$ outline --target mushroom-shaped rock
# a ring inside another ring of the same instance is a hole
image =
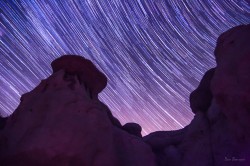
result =
[[[206,72],[201,81],[197,89],[193,91],[190,95],[190,106],[192,110],[193,113],[197,113],[199,111],[203,112],[208,110],[209,107],[211,103],[212,99],[212,94],[210,88],[210,84],[214,74],[215,68],[213,68]]]
[[[99,72],[91,62],[81,57],[80,56],[64,56],[54,61],[52,65],[54,73],[46,79],[41,82],[36,88],[22,96],[21,103],[13,114],[7,119],[5,127],[0,130],[0,166],[34,166],[59,166],[63,165],[84,166],[156,166],[154,161],[154,155],[151,149],[141,138],[133,136],[123,130],[119,121],[114,117],[107,106],[96,98],[90,99],[87,92],[96,92],[96,94],[104,88],[106,84],[106,77],[100,72]],[[0,127],[3,120],[4,119],[0,119]]]
[[[90,93],[94,96],[96,96],[106,87],[107,83],[107,79],[105,75],[97,69],[93,63],[89,60],[84,58],[84,57],[76,55],[63,55],[57,59],[52,62],[51,65],[54,73],[58,71],[64,69],[67,74],[72,75],[77,75],[78,80],[79,78],[80,83],[84,84],[90,91]]]
[[[142,129],[140,125],[136,123],[126,123],[123,127],[122,125],[122,129],[133,135],[140,137],[142,137],[141,133]]]

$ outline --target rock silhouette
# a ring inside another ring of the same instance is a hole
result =
[[[129,133],[139,137],[142,137],[141,133],[142,129],[140,125],[136,123],[126,123],[122,128]]]
[[[178,131],[164,131],[152,133],[143,138],[152,148],[156,155],[158,166],[164,166],[168,165],[173,166],[250,166],[250,113],[250,46],[250,25],[242,25],[231,29],[222,34],[218,39],[215,54],[217,64],[216,68],[209,70],[202,79],[198,87],[190,96],[190,105],[192,110],[195,114],[194,118],[188,126]]]
[[[160,131],[154,132],[144,137],[141,136],[141,126],[135,123],[128,123],[122,126],[118,119],[114,117],[108,107],[98,99],[98,93],[104,89],[107,83],[107,77],[95,67],[92,62],[80,56],[72,55],[65,55],[52,62],[53,75],[42,81],[35,89],[21,97],[21,103],[13,114],[7,119],[0,118],[0,165],[7,166],[25,166],[29,165],[44,166],[140,166],[250,166],[250,160],[250,62],[250,25],[243,25],[231,29],[221,35],[218,39],[215,54],[217,64],[216,68],[210,70],[205,74],[196,90],[190,94],[190,106],[195,115],[191,123],[183,129],[172,131]]]
[[[106,76],[97,69],[91,61],[84,58],[80,56],[68,55],[67,56],[63,56],[53,61],[51,65],[54,73],[58,71],[63,69],[65,71],[64,78],[65,79],[72,79],[70,78],[76,76],[80,84],[84,84],[85,87],[88,88],[89,93],[90,97],[97,97],[97,94],[103,90],[106,86],[107,84],[107,80]],[[72,87],[73,89],[74,83],[71,83]]]
[[[211,80],[214,74],[215,69],[213,68],[209,70],[208,70],[203,77],[197,89],[193,91],[190,95],[190,106],[193,113],[196,113],[200,111],[206,111],[209,107],[211,105],[212,99],[212,93],[210,89]]]
[[[118,120],[113,117],[108,107],[98,100],[97,95],[106,85],[107,78],[99,71],[95,67],[90,61],[79,56],[67,55],[59,58],[52,63],[53,73],[48,79],[44,80],[32,91],[22,96],[20,105],[14,113],[8,119],[5,128],[1,130],[0,163],[5,166],[13,165],[18,166],[36,165],[60,166],[64,165],[105,166],[125,166],[129,165],[134,166],[146,165],[155,166],[154,155],[149,145],[145,143],[138,137],[130,134],[124,130]]]

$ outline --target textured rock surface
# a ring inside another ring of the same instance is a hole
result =
[[[65,56],[52,63],[54,67],[54,72],[48,79],[44,80],[32,91],[22,96],[20,105],[14,113],[8,119],[6,125],[3,130],[0,130],[0,163],[5,166],[34,165],[57,165],[112,166],[136,166],[147,165],[154,166],[154,155],[150,147],[139,138],[128,133],[122,130],[119,121],[113,117],[108,108],[96,98],[92,98],[89,90],[88,83],[83,85],[89,75],[96,76],[101,76],[91,81],[91,90],[96,93],[100,91],[100,87],[104,88],[106,83],[102,77],[104,76],[88,61],[83,58],[71,56]],[[64,64],[70,65],[72,64],[75,68],[71,70],[64,66]],[[98,86],[99,78],[102,85]],[[86,63],[91,67],[86,69]]]
[[[215,51],[215,55],[217,64],[216,68],[210,70],[205,74],[198,87],[190,96],[190,105],[195,116],[191,123],[183,129],[181,133],[173,134],[177,131],[165,131],[152,133],[144,138],[144,141],[150,145],[157,157],[157,164],[160,166],[244,166],[250,166],[250,76],[250,24],[233,28],[223,34],[219,37]]]

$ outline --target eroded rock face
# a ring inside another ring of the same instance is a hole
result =
[[[224,33],[219,37],[217,46],[215,52],[216,59],[217,63],[217,67],[211,84],[211,90],[214,97],[214,101],[219,109],[223,114],[226,120],[229,135],[232,137],[232,144],[228,146],[233,150],[231,153],[227,152],[229,156],[238,156],[235,158],[244,158],[249,161],[244,163],[250,164],[250,120],[250,24],[248,25],[244,25],[233,28],[228,31]],[[220,137],[224,138],[223,136]]]
[[[96,98],[91,97],[88,84],[85,85],[81,82],[89,82],[86,80],[89,75],[93,76],[100,75],[95,80],[93,77],[92,84],[98,83],[100,77],[102,83],[104,75],[99,73],[96,68],[85,66],[85,59],[82,59],[83,64],[80,57],[69,56],[65,56],[51,64],[54,66],[54,72],[48,79],[44,80],[32,91],[22,96],[20,104],[17,109],[8,119],[6,125],[3,130],[0,130],[0,165],[9,166],[31,165],[56,166],[69,165],[80,166],[138,166],[145,165],[154,166],[154,155],[150,147],[139,138],[128,133],[122,130],[120,122],[113,116],[108,108]],[[94,92],[99,92],[101,86],[93,86],[89,88]],[[72,64],[75,68],[71,70]],[[84,77],[80,77],[83,73]],[[66,67],[63,66],[66,62]]]
[[[250,25],[243,25],[231,29],[223,34],[219,37],[215,51],[215,55],[217,64],[216,68],[208,71],[202,79],[198,87],[190,96],[190,103],[192,110],[195,114],[194,118],[190,124],[183,129],[181,134],[172,136],[170,131],[163,131],[160,135],[156,133],[152,133],[143,139],[151,146],[157,157],[157,162],[159,166],[209,166],[250,166],[250,107]]]
[[[190,106],[193,113],[202,112],[206,112],[210,105],[211,105],[212,97],[212,93],[210,87],[211,81],[213,77],[215,69],[216,68],[213,68],[206,72],[201,81],[197,89],[194,90],[190,95]]]
[[[230,126],[239,139],[242,141],[249,139],[250,133],[250,122],[249,124],[250,116],[250,25],[244,25],[242,26],[236,27],[224,33],[220,36],[218,40],[218,44],[215,51],[216,60],[218,65],[213,79],[211,88],[212,92],[217,104],[220,109],[224,114],[228,120]]]

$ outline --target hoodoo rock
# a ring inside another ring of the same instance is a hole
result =
[[[105,75],[99,71],[91,61],[86,59],[81,56],[71,55],[65,55],[53,61],[51,65],[54,73],[58,71],[63,69],[65,72],[65,79],[66,79],[74,74],[77,78],[80,84],[82,84],[88,88],[89,92],[92,97],[97,97],[98,92],[99,93],[106,87],[107,83],[107,79]]]
[[[114,117],[108,107],[98,99],[98,94],[107,85],[107,78],[88,60],[80,56],[69,55],[63,56],[52,62],[53,74],[48,78],[40,83],[35,89],[21,97],[21,103],[13,114],[5,119],[0,118],[0,166],[28,166],[32,165],[41,166],[137,166],[250,166],[250,53],[250,25],[244,25],[230,29],[219,37],[215,51],[215,56],[217,64],[216,68],[209,70],[202,79],[198,87],[190,96],[190,107],[195,114],[194,118],[189,125],[182,129],[174,131],[157,131],[142,138],[140,125],[133,123],[128,123],[122,126],[118,119]]]
[[[140,166],[144,165],[155,166],[154,155],[149,145],[143,142],[141,138],[130,134],[122,129],[120,123],[112,114],[106,105],[99,101],[97,94],[106,86],[107,78],[89,61],[80,56],[66,55],[52,62],[53,73],[50,77],[43,81],[32,91],[22,96],[20,104],[14,113],[8,118],[4,129],[0,130],[0,165],[7,166],[29,166],[33,165],[40,166],[63,166],[124,166]]]

